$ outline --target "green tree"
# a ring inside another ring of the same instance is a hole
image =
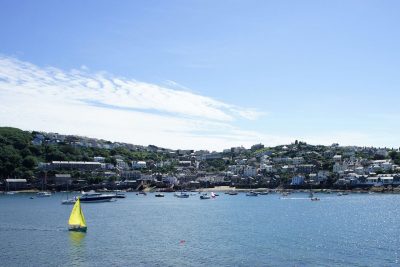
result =
[[[31,156],[28,156],[23,159],[22,164],[25,168],[29,169],[33,169],[37,165],[37,161],[35,157]]]

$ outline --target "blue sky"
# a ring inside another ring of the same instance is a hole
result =
[[[314,144],[328,144],[335,142],[346,145],[400,146],[398,137],[400,113],[398,102],[400,98],[400,22],[398,1],[183,1],[0,1],[0,97],[9,103],[9,107],[2,107],[1,121],[5,124],[22,128],[88,135],[118,141],[174,147],[220,149],[226,147],[261,142],[271,146],[300,139]],[[60,113],[62,105],[65,112],[79,111],[86,114],[104,112],[105,116],[114,116],[88,128],[86,121],[93,121],[90,115],[80,121],[72,121],[66,117],[57,124],[45,110]],[[95,87],[100,91],[94,94],[86,84],[68,92],[72,82],[78,79],[99,79],[108,86]],[[47,91],[40,81],[53,78]],[[34,98],[38,105],[30,104],[29,96],[36,94],[43,97]],[[103,82],[117,78],[123,80],[123,84]],[[55,72],[66,76],[65,80],[54,79]],[[145,103],[128,98],[144,96]],[[54,99],[55,91],[59,91],[62,99]],[[102,134],[102,128],[114,128]],[[116,123],[115,116],[124,119]],[[166,91],[169,98],[161,98]],[[13,110],[20,105],[24,110]],[[24,75],[31,78],[19,80]]]

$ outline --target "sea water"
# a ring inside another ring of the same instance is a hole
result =
[[[107,203],[81,203],[88,227],[87,233],[68,232],[67,224],[72,205],[61,205],[61,200],[66,198],[65,194],[59,193],[47,198],[39,198],[28,194],[0,195],[0,266],[395,266],[400,264],[400,195],[362,194],[351,194],[343,197],[332,194],[315,194],[321,201],[310,201],[307,193],[298,193],[283,197],[278,194],[261,195],[257,197],[249,197],[242,193],[235,196],[221,194],[216,199],[200,200],[197,193],[184,200],[167,193],[164,198],[156,198],[153,193],[146,196],[127,193],[127,198]]]

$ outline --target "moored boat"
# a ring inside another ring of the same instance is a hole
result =
[[[164,197],[164,194],[160,193],[158,193],[154,195],[156,196],[154,197]]]
[[[205,200],[206,199],[210,199],[211,198],[207,193],[203,193],[205,194],[200,195],[200,199]]]
[[[65,205],[71,205],[76,203],[77,199],[76,198],[72,198],[70,199],[62,200],[62,204]]]
[[[258,193],[254,192],[255,191],[251,191],[247,193],[246,192],[246,196],[258,196]]]
[[[38,197],[49,197],[53,195],[49,192],[43,191],[41,192],[39,192],[35,195]]]
[[[92,191],[88,191],[90,192],[82,192],[82,195],[77,198],[80,199],[80,202],[85,203],[91,203],[108,202],[113,200],[115,196],[114,194],[103,194]]]
[[[114,198],[126,198],[126,195],[122,192],[115,192]]]
[[[178,192],[180,193],[175,193],[174,196],[180,198],[189,198],[189,194],[185,192]]]

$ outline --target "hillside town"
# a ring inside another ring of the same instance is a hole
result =
[[[32,132],[31,145],[45,147],[63,146],[72,149],[91,149],[100,153],[81,161],[65,160],[52,160],[37,162],[32,177],[3,177],[2,186],[5,190],[14,190],[46,187],[54,190],[100,188],[142,190],[146,188],[156,188],[162,190],[194,189],[219,186],[226,186],[245,189],[253,188],[330,189],[334,188],[345,189],[362,189],[379,188],[383,191],[400,186],[399,149],[347,146],[336,144],[330,146],[312,145],[297,140],[291,144],[272,147],[267,147],[262,144],[255,144],[249,148],[239,147],[228,148],[219,152],[203,150],[175,150],[158,147],[153,145],[143,146],[108,141],[85,137],[65,135],[54,133]]]

